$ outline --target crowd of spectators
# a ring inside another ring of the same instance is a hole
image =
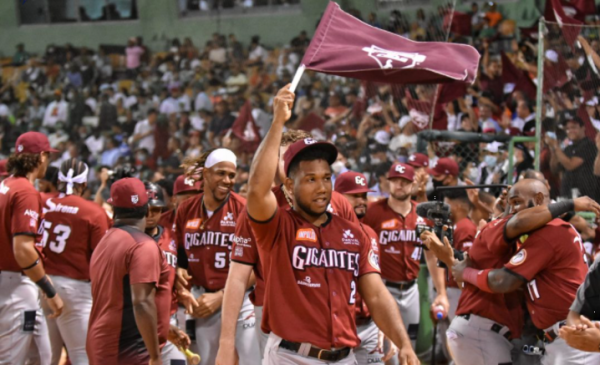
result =
[[[271,49],[256,36],[245,46],[234,35],[215,34],[202,46],[195,45],[191,38],[173,39],[167,50],[150,50],[139,37],[130,39],[125,47],[101,47],[95,51],[85,47],[49,45],[44,54],[32,55],[20,44],[11,60],[5,60],[0,88],[0,159],[9,155],[18,135],[31,129],[48,134],[52,146],[60,151],[52,156],[53,167],[70,158],[79,158],[90,164],[90,195],[107,180],[117,166],[131,165],[142,179],[171,181],[183,172],[180,166],[185,157],[193,157],[210,148],[224,146],[235,150],[240,158],[236,188],[243,190],[252,153],[230,131],[242,106],[249,100],[260,136],[264,136],[270,125],[272,99],[278,89],[290,82],[310,41],[309,32],[301,32],[284,47]],[[339,148],[341,154],[333,167],[335,176],[349,169],[364,172],[377,196],[387,196],[385,173],[393,161],[405,162],[417,149],[417,132],[430,128],[429,115],[433,115],[433,129],[513,136],[535,134],[535,99],[522,82],[506,81],[507,60],[530,79],[524,84],[533,84],[537,71],[537,40],[518,33],[514,20],[504,19],[494,3],[482,10],[475,2],[468,14],[471,21],[470,35],[450,34],[452,41],[470,43],[480,51],[482,58],[477,81],[451,100],[436,106],[436,85],[372,85],[353,80],[306,71],[300,81],[293,116],[287,127],[308,129],[316,138],[332,140]],[[590,139],[585,120],[578,112],[582,104],[591,123],[600,129],[599,86],[597,71],[590,54],[600,53],[597,27],[580,38],[585,45],[566,57],[563,87],[548,90],[544,96],[541,164],[542,172],[550,183],[553,196],[589,195],[600,202],[600,160],[597,156],[600,138]],[[442,156],[454,159],[460,167],[454,180],[478,183],[505,183],[509,175],[507,143],[435,142],[428,145],[427,152],[432,167]],[[421,9],[411,20],[395,9],[387,20],[381,20],[373,13],[363,18],[370,24],[418,41],[444,40],[447,33],[447,8],[440,7],[430,14]],[[534,143],[516,144],[514,159],[514,177],[533,167]],[[577,86],[581,77],[587,77],[591,87],[585,99],[565,86]],[[547,44],[546,62],[556,62],[561,44]],[[114,49],[120,49],[122,63],[115,62]],[[349,10],[357,17],[363,17],[357,10]],[[434,185],[449,180],[443,177]]]

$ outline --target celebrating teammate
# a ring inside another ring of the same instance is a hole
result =
[[[204,192],[185,201],[178,207],[175,226],[177,241],[182,251],[179,256],[178,265],[191,273],[192,294],[197,298],[197,305],[190,314],[195,322],[195,340],[198,351],[202,358],[202,364],[214,364],[218,351],[221,326],[221,306],[223,302],[223,293],[229,269],[230,251],[239,217],[244,213],[245,199],[230,190],[235,182],[237,158],[234,153],[227,149],[220,148],[202,154],[199,158],[186,161],[186,165],[192,176],[203,181]],[[239,316],[239,335],[235,346],[240,358],[240,365],[261,363],[254,329],[255,321],[252,305],[246,294],[242,311]],[[186,286],[188,278],[184,275],[181,276]]]
[[[358,225],[331,214],[327,210],[331,197],[331,164],[337,159],[337,150],[332,144],[306,139],[293,143],[284,155],[285,187],[294,197],[293,210],[278,209],[276,197],[270,189],[277,170],[279,149],[283,126],[290,117],[295,95],[285,86],[274,99],[274,120],[254,159],[250,174],[247,209],[263,261],[267,285],[262,325],[264,332],[270,332],[265,352],[264,364],[281,364],[290,363],[315,364],[325,361],[338,364],[355,364],[353,349],[359,344],[355,322],[355,296],[357,289],[366,302],[376,323],[399,347],[402,364],[415,364],[419,363],[412,349],[399,312],[379,277],[378,246],[373,245]]]
[[[116,364],[121,365],[140,364],[161,365],[161,347],[165,345],[169,331],[169,321],[173,286],[168,283],[171,272],[166,258],[154,240],[144,233],[148,211],[148,198],[144,184],[136,178],[124,178],[112,184],[108,203],[113,205],[114,213],[114,225],[103,238],[93,253],[90,268],[93,302],[88,331],[87,350],[91,365]]]
[[[419,291],[416,282],[420,268],[420,263],[423,250],[420,239],[415,232],[418,224],[424,225],[428,223],[416,213],[416,202],[411,200],[411,195],[414,189],[414,168],[410,165],[398,163],[392,166],[387,175],[390,186],[390,197],[370,204],[368,209],[370,213],[362,221],[368,225],[377,233],[381,247],[381,272],[386,286],[396,301],[402,315],[403,321],[407,326],[412,344],[415,348],[420,319]],[[432,306],[441,305],[447,314],[449,307],[445,287],[444,270],[437,267],[437,261],[432,253],[426,250],[425,257],[437,294]]]
[[[44,176],[49,162],[49,153],[56,151],[51,149],[47,137],[39,132],[26,132],[16,140],[15,153],[9,157],[7,168],[11,176],[0,182],[0,220],[4,223],[0,232],[0,243],[2,251],[0,258],[0,312],[3,316],[0,320],[0,360],[9,364],[23,364],[28,355],[34,334],[46,329],[39,303],[39,288],[44,294],[51,313],[51,317],[56,318],[61,315],[64,305],[60,296],[46,274],[38,252],[35,247],[35,239],[40,224],[41,206],[40,196],[33,186],[34,181]],[[50,344],[46,337],[37,337],[41,340],[37,344],[42,364],[49,364],[50,356]]]
[[[52,348],[52,365],[58,365],[64,344],[67,349],[70,360],[75,364],[88,364],[88,357],[85,350],[89,318],[92,306],[92,297],[90,281],[90,261],[92,253],[110,226],[109,218],[101,207],[81,197],[87,186],[88,165],[76,159],[70,159],[63,162],[58,172],[58,193],[49,195],[43,203],[43,235],[40,242],[45,256],[44,265],[64,303],[63,315],[55,319],[50,317],[52,313],[46,308],[50,341]]]

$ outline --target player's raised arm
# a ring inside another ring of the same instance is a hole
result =
[[[249,178],[249,183],[247,199],[247,209],[249,214],[254,220],[261,221],[265,221],[271,218],[277,209],[277,202],[271,188],[278,167],[279,159],[279,149],[281,141],[284,124],[291,116],[295,95],[289,89],[289,85],[279,90],[274,100],[274,116],[272,125],[257,151],[251,166]]]

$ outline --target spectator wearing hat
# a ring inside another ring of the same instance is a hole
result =
[[[476,184],[499,184],[502,176],[502,154],[500,149],[502,144],[496,141],[491,143],[486,144],[484,150],[484,156],[483,160],[478,167],[478,180],[472,182]]]
[[[552,138],[546,137],[546,142],[550,148],[551,156],[550,164],[553,172],[557,174],[561,171],[563,171],[560,195],[570,198],[574,198],[580,196],[587,196],[597,201],[600,201],[600,185],[598,179],[593,173],[594,161],[598,151],[595,144],[586,135],[584,122],[579,117],[575,116],[567,120],[565,124],[565,129],[567,136],[571,143],[563,150],[560,148],[558,140]]]
[[[54,91],[54,100],[50,103],[48,105],[46,109],[43,121],[43,127],[54,127],[58,122],[66,123],[68,116],[68,103],[65,101],[63,99],[62,91],[58,89]]]
[[[459,178],[459,167],[456,161],[450,158],[440,158],[437,163],[433,168],[428,168],[427,171],[432,177],[434,186],[461,186],[465,184]]]

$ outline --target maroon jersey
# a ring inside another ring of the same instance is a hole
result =
[[[355,213],[353,208],[345,197],[341,194],[335,191],[332,191],[331,199],[330,203],[327,208],[327,211],[338,216],[356,223],[360,223]],[[291,207],[285,196],[285,194],[280,186],[272,189],[273,193],[274,193],[277,200],[278,206],[287,209],[291,208]]]
[[[209,217],[203,206],[203,193],[184,201],[178,208],[175,227],[177,244],[185,249],[193,285],[200,286],[211,292],[217,291],[224,288],[229,269],[230,252],[238,219],[242,213],[245,214],[245,199],[232,192],[221,206]]]
[[[15,259],[13,249],[13,237],[19,235],[27,235],[35,238],[37,234],[39,225],[41,210],[41,201],[39,193],[35,190],[34,186],[25,178],[12,176],[0,182],[0,220],[2,224],[0,231],[0,250],[2,253],[0,256],[0,271],[7,271],[20,272],[21,268]]]
[[[232,261],[253,266],[256,279],[254,291],[250,295],[250,300],[256,306],[263,306],[264,286],[265,286],[263,268],[261,264],[255,238],[250,226],[248,214],[244,213],[238,219],[235,234],[235,238],[232,247]],[[329,206],[328,211],[350,221],[357,222],[358,220],[349,202],[339,193],[332,191],[332,198]],[[277,199],[278,206],[285,209],[291,208],[281,188],[277,187],[272,189]]]
[[[164,255],[156,243],[146,234],[132,227],[122,226],[110,229],[93,252],[90,269],[93,303],[90,317],[86,348],[91,365],[110,364],[148,364],[149,356],[135,320],[132,301],[131,285],[152,283],[156,285],[155,301],[157,313],[158,336],[161,347],[166,343],[169,326],[172,289],[169,285],[170,268]]]
[[[465,283],[459,301],[456,313],[458,315],[474,314],[491,320],[509,328],[513,338],[519,338],[522,330],[523,323],[522,296],[517,292],[502,294],[487,293],[470,284]],[[473,268],[482,270],[494,268],[495,269],[502,268],[515,251],[514,246],[504,239],[504,228],[510,216],[489,223],[479,232],[469,251],[469,255]]]
[[[109,228],[109,220],[104,210],[96,204],[74,195],[53,194],[45,195],[47,199],[43,202],[43,209],[44,217],[42,226],[43,234],[40,242],[45,257],[44,266],[48,274],[62,276],[78,280],[90,280],[89,267],[92,252]]]
[[[163,213],[162,214],[158,224],[164,228],[169,230],[173,230],[173,225],[174,227],[176,213],[175,210],[170,210]]]
[[[170,314],[172,315],[177,311],[178,303],[177,294],[174,285],[176,275],[177,261],[177,246],[175,240],[174,233],[171,227],[167,228],[159,225],[157,235],[152,238],[157,242],[163,253],[170,270],[168,280],[172,295],[171,309]]]
[[[528,310],[536,327],[543,330],[567,318],[570,306],[573,302],[578,289],[585,279],[588,269],[584,256],[585,252],[581,238],[572,226],[560,219],[555,219],[545,226],[520,239],[520,249],[504,267],[527,281],[526,297]]]
[[[411,202],[412,208],[408,215],[404,217],[394,211],[388,204],[388,200],[385,199],[369,204],[368,213],[363,219],[363,223],[371,227],[377,234],[381,248],[381,272],[384,279],[394,282],[399,282],[415,280],[417,278],[420,268],[420,262],[423,250],[422,243],[416,232],[416,228],[417,224],[426,225],[430,223],[416,214],[416,202]]]
[[[356,312],[356,320],[370,318],[371,315],[366,304],[363,300],[359,293],[357,291],[356,296],[356,304],[355,308]],[[361,227],[369,239],[372,247],[377,247],[377,253],[379,250],[379,245],[377,235],[374,230],[370,227],[366,225],[361,223]]]
[[[322,227],[315,227],[293,210],[277,209],[273,217],[266,222],[257,222],[251,219],[251,224],[265,268],[267,286],[265,293],[262,328],[265,333],[272,332],[289,341],[310,343],[324,349],[347,347],[356,347],[360,342],[356,334],[355,315],[355,304],[358,277],[366,274],[379,272],[377,245],[372,245],[360,226],[332,214],[328,214],[329,219]]]
[[[466,217],[461,220],[454,226],[453,239],[453,244],[454,248],[460,251],[467,252],[472,246],[476,236],[477,232],[477,227],[470,218]],[[458,288],[458,286],[452,275],[448,275],[447,286],[449,287]]]

